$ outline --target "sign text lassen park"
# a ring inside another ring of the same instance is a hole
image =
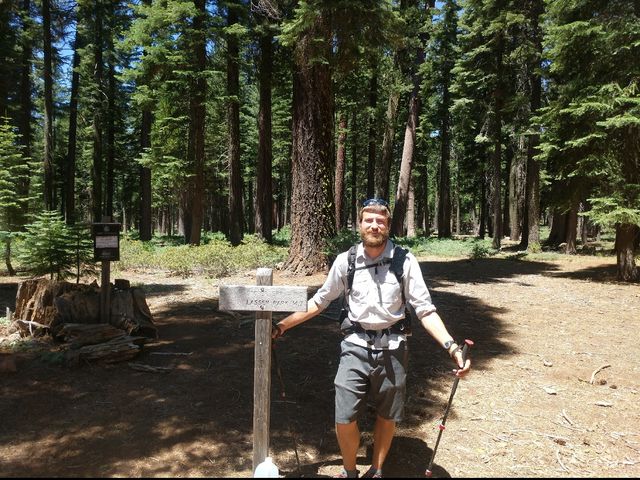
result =
[[[307,287],[285,286],[275,286],[227,285],[225,286],[220,286],[219,299],[219,310],[226,310],[280,312],[307,311]]]

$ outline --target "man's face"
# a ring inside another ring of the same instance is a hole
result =
[[[387,218],[383,215],[378,213],[363,211],[360,226],[360,232],[364,245],[370,247],[378,247],[384,245],[389,236],[388,229]]]

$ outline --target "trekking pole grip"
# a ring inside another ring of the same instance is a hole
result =
[[[466,361],[469,348],[474,345],[473,341],[469,339],[465,339],[465,344],[463,347],[462,352],[463,366]]]

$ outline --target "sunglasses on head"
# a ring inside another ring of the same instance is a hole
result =
[[[376,198],[366,199],[362,204],[362,206],[365,207],[376,205],[385,206],[383,207],[388,207],[388,202],[382,199]]]

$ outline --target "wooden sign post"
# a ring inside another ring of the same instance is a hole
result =
[[[307,287],[272,286],[273,277],[271,269],[259,268],[257,272],[257,279],[256,286],[246,286],[228,285],[220,287],[219,298],[219,310],[256,311],[255,333],[254,370],[253,448],[253,471],[268,456],[269,442],[270,408],[271,376],[271,345],[272,311],[284,312],[307,311]]]
[[[119,233],[121,228],[121,224],[113,222],[110,216],[103,217],[102,223],[92,223],[92,231],[94,243],[94,261],[101,261],[101,284],[100,307],[100,319],[101,323],[109,323],[110,311],[110,262],[119,260]]]

